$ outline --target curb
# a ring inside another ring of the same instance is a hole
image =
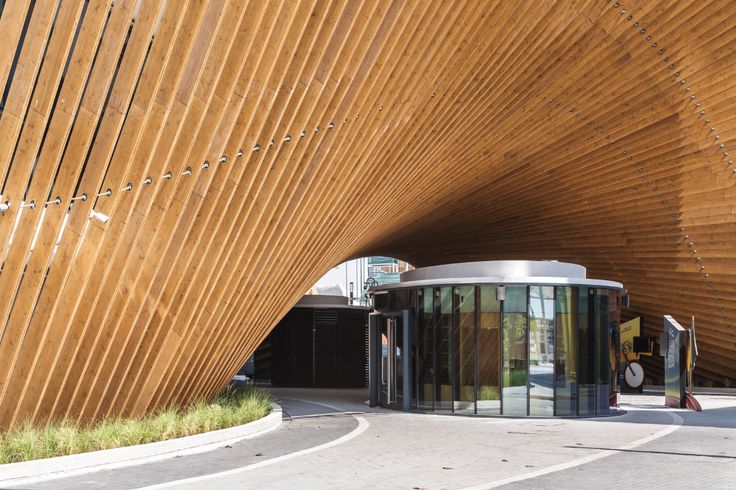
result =
[[[0,485],[20,485],[90,473],[98,471],[143,464],[181,456],[205,452],[260,435],[277,428],[282,422],[282,409],[277,403],[271,403],[272,410],[267,416],[249,423],[242,425],[174,439],[145,444],[22,462],[0,465]]]

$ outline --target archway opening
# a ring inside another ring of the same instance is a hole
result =
[[[384,256],[371,256],[349,260],[337,265],[325,273],[275,326],[236,375],[235,381],[239,383],[254,383],[275,387],[322,388],[365,388],[368,384],[368,320],[371,306],[370,288],[399,282],[401,273],[413,270],[413,266],[407,262],[396,258]]]

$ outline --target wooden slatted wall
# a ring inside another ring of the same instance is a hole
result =
[[[661,314],[697,318],[701,347],[700,375],[705,383],[728,384],[736,380],[736,255],[733,251],[736,120],[736,3],[720,0],[643,1],[573,0],[560,1],[144,0],[12,0],[0,11],[0,264],[0,426],[66,416],[81,421],[213,396],[223,387],[268,332],[323,272],[345,259],[372,254],[395,255],[419,266],[463,260],[552,258],[586,264],[591,276],[622,281],[632,294],[632,309],[656,325]]]

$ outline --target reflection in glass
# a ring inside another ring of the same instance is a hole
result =
[[[610,386],[609,397],[615,393],[620,391],[618,380],[616,378],[618,373],[617,368],[617,364],[620,357],[619,337],[620,313],[618,305],[618,295],[609,291],[608,300],[608,320],[609,330],[611,334],[609,348],[610,370],[609,380]]]
[[[578,355],[579,359],[578,368],[578,415],[590,415],[595,414],[595,335],[594,307],[595,290],[580,286],[578,298]]]
[[[536,416],[607,415],[610,391],[616,388],[613,365],[618,356],[611,349],[611,333],[616,330],[620,318],[615,291],[577,286],[504,286],[504,300],[498,300],[498,286],[494,284],[412,289],[405,295],[415,308],[416,316],[409,328],[410,345],[404,345],[403,318],[395,311],[386,311],[380,326],[381,357],[377,375],[380,403],[396,407],[402,405],[403,383],[411,383],[411,408],[486,415]],[[404,356],[410,356],[412,379],[408,378],[403,364]]]
[[[599,415],[609,415],[609,393],[610,363],[610,335],[608,321],[608,291],[604,289],[598,289],[596,297],[596,329],[597,333],[596,346],[596,381],[598,392],[597,396],[596,413]]]
[[[529,401],[530,415],[545,416],[554,415],[554,288],[550,286],[529,286]]]
[[[417,354],[416,358],[417,380],[418,384],[417,389],[417,408],[421,410],[433,410],[433,379],[434,375],[433,362],[434,353],[433,330],[433,288],[424,288],[418,290],[417,305]]]
[[[496,286],[479,286],[479,326],[477,336],[477,374],[478,380],[477,413],[485,415],[500,415],[499,366],[500,302],[496,295]]]
[[[450,360],[451,349],[452,313],[452,287],[444,287],[435,290],[439,295],[435,302],[437,338],[437,359],[436,361],[437,371],[435,405],[435,410],[452,410],[452,364]]]
[[[388,344],[388,321],[382,318],[380,328],[381,354],[380,381],[380,400],[382,404],[387,404],[389,400],[388,394],[389,364],[388,355],[389,351]]]
[[[456,330],[455,341],[455,371],[456,375],[455,386],[455,399],[454,408],[456,412],[475,413],[475,356],[474,352],[475,342],[474,314],[475,310],[474,286],[460,286],[455,289],[456,308],[455,313]]]
[[[504,415],[527,415],[527,292],[526,287],[506,287],[503,318],[503,343],[504,347],[503,366],[503,381],[502,406]]]
[[[403,372],[403,356],[404,352],[403,345],[403,321],[401,318],[395,317],[392,322],[394,345],[393,352],[395,356],[393,360],[393,365],[395,374],[394,381],[394,402],[400,406],[403,404],[403,383],[404,379]]]
[[[575,326],[575,321],[577,309],[577,289],[570,287],[556,287],[555,362],[555,415],[577,415],[576,345]]]

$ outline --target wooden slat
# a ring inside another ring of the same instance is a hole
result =
[[[736,379],[735,166],[736,136],[734,60],[736,3],[684,0],[668,4],[630,0],[404,2],[185,0],[144,0],[135,15],[136,1],[10,1],[0,18],[0,92],[8,95],[0,120],[1,202],[11,205],[0,217],[0,426],[67,416],[78,421],[184,403],[216,394],[284,314],[324,271],[349,258],[373,254],[397,256],[419,266],[464,260],[552,258],[586,264],[591,276],[622,281],[632,294],[631,315],[644,315],[647,334],[655,334],[665,312],[685,321],[695,314],[702,341],[698,372],[702,383],[732,385]],[[90,217],[91,210],[110,216],[106,224]]]

